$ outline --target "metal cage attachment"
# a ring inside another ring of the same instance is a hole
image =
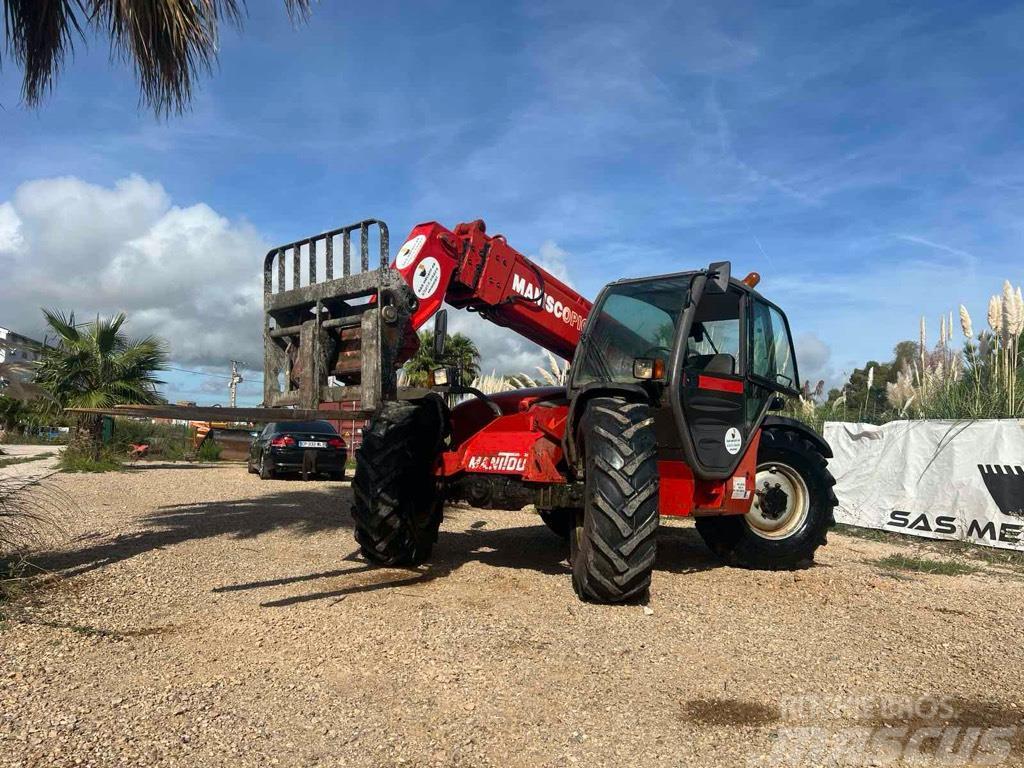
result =
[[[397,398],[397,359],[415,303],[414,294],[389,263],[388,228],[382,220],[369,219],[273,248],[264,259],[264,406],[269,407],[292,406],[315,410],[323,402],[357,401],[359,410],[372,414],[384,400]],[[370,270],[370,235],[376,229],[379,242],[379,267]],[[359,232],[359,271],[353,271],[353,234]],[[336,276],[335,252],[340,240],[340,276]],[[291,281],[287,282],[289,257]],[[307,280],[303,284],[303,261]]]

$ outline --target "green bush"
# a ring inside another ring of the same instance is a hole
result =
[[[120,456],[127,456],[131,444],[146,444],[150,446],[147,458],[162,459],[172,461],[184,459],[191,446],[190,428],[184,425],[168,424],[158,424],[126,418],[115,418],[113,437],[109,449]]]
[[[69,446],[62,454],[58,464],[61,470],[65,472],[98,473],[121,470],[123,466],[120,457],[109,450],[101,451],[98,457],[94,458],[84,451],[74,446]]]
[[[221,447],[211,440],[206,438],[200,446],[197,454],[199,461],[218,461],[221,453]]]

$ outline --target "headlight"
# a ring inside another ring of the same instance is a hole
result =
[[[662,380],[665,375],[665,363],[663,359],[659,358],[652,359],[648,358],[636,358],[633,362],[633,376],[638,379],[645,380]]]

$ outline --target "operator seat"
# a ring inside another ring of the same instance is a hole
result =
[[[723,353],[707,355],[692,355],[687,360],[687,366],[703,373],[718,374],[735,375],[736,371],[735,366],[735,359],[732,355]]]

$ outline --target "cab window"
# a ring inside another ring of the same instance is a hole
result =
[[[763,301],[755,298],[752,303],[750,345],[750,373],[768,382],[775,387],[788,390],[796,390],[798,386],[794,351],[785,318],[779,310]]]
[[[682,275],[616,284],[609,287],[588,321],[587,339],[582,357],[574,369],[573,386],[581,386],[593,381],[634,382],[633,363],[636,358],[657,358],[667,363],[670,357],[679,316],[686,303],[691,275]]]
[[[742,295],[738,291],[730,290],[722,294],[705,294],[697,308],[686,344],[685,367],[691,371],[713,374],[740,375],[740,307]]]

